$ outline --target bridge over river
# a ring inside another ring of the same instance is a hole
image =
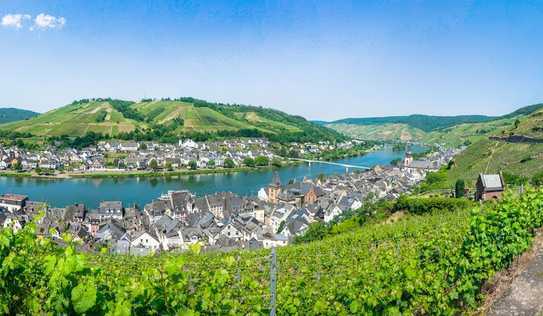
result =
[[[359,165],[346,164],[344,163],[328,161],[319,160],[315,160],[296,158],[290,158],[290,160],[306,162],[310,165],[313,163],[327,164],[330,165],[345,167],[347,173],[349,169],[358,169],[369,170],[372,168],[371,167]]]

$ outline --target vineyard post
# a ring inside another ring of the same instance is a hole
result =
[[[276,289],[277,273],[276,268],[277,270],[276,261],[276,251],[275,247],[272,247],[271,256],[270,277],[270,291],[271,297],[270,308],[271,308],[270,312],[270,316],[275,316],[276,314]]]

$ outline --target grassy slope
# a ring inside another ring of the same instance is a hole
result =
[[[543,171],[543,144],[511,143],[489,140],[487,136],[485,135],[471,145],[462,153],[455,158],[456,166],[449,171],[449,182],[453,184],[456,179],[462,178],[468,180],[472,186],[479,172],[493,173],[503,171],[518,175],[530,177],[539,172]],[[527,116],[519,117],[520,124],[515,128],[514,123],[514,119],[505,119],[501,122],[510,122],[510,124],[501,124],[497,121],[496,125],[487,135],[503,136],[512,135],[522,135],[537,138],[543,138],[543,131],[537,129],[537,127],[543,127],[543,110],[540,110]]]
[[[467,148],[466,150],[455,158],[455,166],[448,172],[449,184],[453,184],[457,179],[461,178],[466,180],[468,185],[473,187],[478,174],[481,173],[496,173],[501,171],[505,171],[517,175],[521,175],[529,177],[533,176],[537,172],[543,171],[543,144],[515,144],[493,141],[486,139],[475,143]]]
[[[1,125],[0,129],[31,133],[40,136],[57,136],[61,135],[80,136],[90,131],[113,135],[123,132],[129,132],[137,128],[146,129],[156,125],[174,124],[177,117],[183,119],[184,124],[176,129],[177,133],[191,132],[238,131],[244,129],[255,129],[268,134],[295,134],[302,135],[310,131],[319,135],[333,136],[338,134],[332,130],[309,122],[302,118],[274,110],[248,106],[231,106],[211,104],[207,106],[196,106],[190,101],[181,101],[160,100],[135,103],[130,107],[143,115],[144,121],[136,121],[125,117],[106,101],[93,101],[81,104],[73,104],[53,110],[28,120]],[[105,114],[105,119],[101,122],[99,117]]]
[[[331,122],[332,123],[340,124],[371,125],[396,124],[405,124],[411,127],[423,130],[423,131],[428,132],[439,129],[446,128],[465,123],[478,123],[492,120],[496,117],[492,117],[481,115],[471,115],[449,116],[434,116],[428,115],[414,114],[407,116],[394,116],[384,117],[362,118],[349,118]]]
[[[506,130],[513,125],[515,118],[501,119],[487,122],[477,123],[462,124],[440,130],[430,132],[426,132],[420,129],[412,127],[406,124],[365,125],[339,124],[331,124],[326,126],[351,136],[371,140],[396,141],[420,141],[430,143],[439,143],[454,146],[458,146],[462,144],[467,140],[474,142],[487,138],[488,135],[495,135],[500,134],[502,130]]]
[[[398,124],[370,125],[357,125],[340,123],[338,124],[330,124],[326,126],[350,136],[365,139],[373,140],[394,141],[398,140],[405,141],[417,141],[422,139],[426,136],[425,132],[417,128],[412,127],[406,124],[396,123]]]
[[[501,119],[482,123],[466,124],[462,124],[446,129],[428,133],[423,136],[422,141],[429,143],[440,143],[452,146],[458,146],[465,143],[467,140],[472,143],[476,142],[483,139],[487,139],[489,135],[500,135],[504,131],[508,130],[513,124],[515,120],[513,117],[508,119]]]
[[[86,104],[74,105],[70,105],[44,113],[28,120],[11,123],[2,126],[2,128],[20,132],[29,132],[35,135],[46,136],[73,135],[82,135],[90,131],[107,134],[116,134],[120,132],[128,132],[134,130],[138,123],[132,120],[126,119],[121,113],[117,111],[107,102],[91,102]],[[107,113],[103,122],[97,122],[97,118],[104,112]]]

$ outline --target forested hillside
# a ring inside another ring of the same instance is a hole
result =
[[[38,115],[40,114],[32,111],[14,108],[0,108],[0,124],[5,123],[22,120],[25,120]]]
[[[128,139],[147,139],[172,141],[182,136],[191,136],[197,139],[206,139],[214,137],[245,136],[259,137],[264,136],[276,141],[335,140],[346,138],[335,131],[310,122],[299,116],[293,116],[277,110],[253,106],[212,103],[192,98],[145,100],[138,102],[111,99],[87,99],[73,102],[69,105],[53,110],[28,120],[1,125],[1,130],[22,133],[29,133],[35,136],[55,137],[68,136],[83,136],[90,133]]]

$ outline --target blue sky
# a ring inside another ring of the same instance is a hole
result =
[[[503,114],[521,106],[543,101],[543,2],[535,1],[323,1],[140,1],[136,0],[118,1],[19,1],[3,0],[0,6],[0,106],[16,106],[42,112],[84,97],[112,97],[136,100],[145,97],[193,96],[207,100],[268,106],[313,119],[393,115],[417,113],[446,115],[459,114]]]

